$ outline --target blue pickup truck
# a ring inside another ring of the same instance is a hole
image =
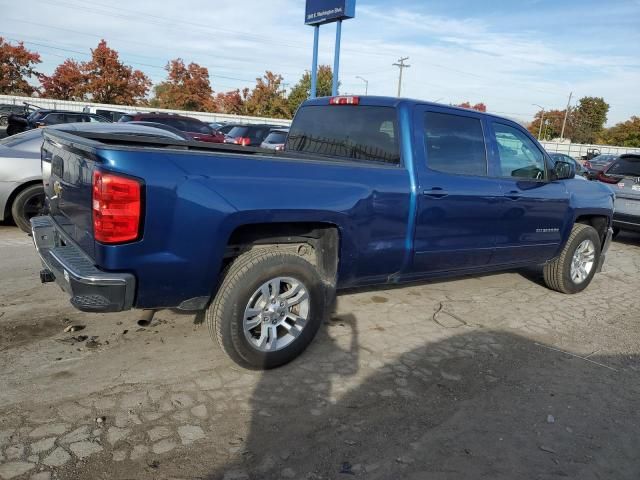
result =
[[[601,267],[610,242],[614,194],[605,185],[575,179],[575,164],[552,161],[528,131],[511,120],[470,110],[406,99],[343,96],[306,101],[296,114],[283,152],[177,140],[158,130],[137,126],[95,126],[82,131],[45,130],[41,157],[49,214],[32,219],[33,240],[43,263],[42,282],[56,281],[71,297],[71,303],[80,310],[96,312],[170,308],[205,312],[211,335],[234,361],[248,368],[273,368],[297,357],[313,339],[339,289],[417,281],[430,278],[481,273],[534,265],[543,265],[545,282],[551,289],[570,294],[584,290]]]

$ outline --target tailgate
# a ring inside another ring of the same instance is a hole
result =
[[[50,214],[56,222],[90,257],[94,258],[94,244],[92,220],[92,178],[94,169],[99,162],[95,149],[86,140],[60,131],[48,130],[44,132],[44,141],[42,149],[42,167],[44,187]]]

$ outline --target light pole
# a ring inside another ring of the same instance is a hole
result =
[[[542,112],[542,115],[540,121],[540,126],[539,131],[538,140],[541,140],[542,128],[542,127],[544,120],[545,108],[540,105],[537,104],[531,104],[540,108]]]
[[[368,95],[368,85],[369,81],[364,78],[360,76],[356,76],[355,78],[362,80],[365,84],[365,95]]]

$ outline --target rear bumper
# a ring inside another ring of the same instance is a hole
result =
[[[81,311],[92,312],[116,312],[131,309],[133,305],[135,288],[135,278],[132,274],[105,272],[97,268],[89,257],[57,227],[54,221],[48,216],[42,216],[31,219],[33,239],[35,247],[41,259],[44,268],[40,275],[43,283],[54,281],[70,296],[72,305]]]

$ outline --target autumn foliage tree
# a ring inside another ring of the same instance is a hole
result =
[[[155,87],[155,97],[152,101],[152,105],[162,108],[198,111],[215,111],[215,105],[208,69],[192,62],[187,67],[180,57],[169,62],[166,67],[168,74],[168,79]]]
[[[42,93],[43,97],[65,100],[83,100],[85,95],[86,82],[84,73],[82,71],[81,66],[76,60],[68,59],[59,65],[51,76],[41,75]]]
[[[619,146],[640,148],[640,117],[636,116],[632,116],[629,120],[619,123],[612,127],[607,129],[601,134],[600,141],[606,144]]]
[[[246,113],[245,102],[249,94],[249,89],[245,87],[242,92],[238,89],[231,91],[218,93],[215,97],[214,104],[215,102],[215,110],[220,113],[241,115]]]
[[[551,110],[546,112],[538,111],[536,114],[533,121],[529,124],[528,131],[537,138],[539,134],[542,140],[549,140],[561,137],[562,126],[565,114],[565,110]],[[572,130],[571,125],[565,125],[565,138],[571,138]],[[543,122],[541,130],[541,121]]]
[[[482,112],[486,112],[487,108],[485,104],[481,102],[473,105],[472,106],[470,102],[467,101],[456,106],[458,107],[476,110]]]
[[[68,100],[88,100],[99,103],[126,105],[132,105],[145,102],[146,96],[152,83],[143,72],[126,65],[120,61],[118,52],[113,49],[109,48],[105,40],[101,40],[97,47],[91,50],[91,57],[89,61],[79,63],[70,59],[59,65],[51,76],[40,76],[45,96]]]
[[[29,83],[27,79],[39,76],[35,69],[35,65],[41,62],[40,55],[25,48],[23,43],[20,41],[17,45],[13,45],[0,36],[0,94],[14,94],[31,96],[37,89]]]
[[[283,77],[268,70],[263,77],[256,79],[256,86],[249,93],[244,103],[246,114],[256,116],[278,118],[290,118],[290,113],[288,103],[285,97],[285,92],[282,87]]]

